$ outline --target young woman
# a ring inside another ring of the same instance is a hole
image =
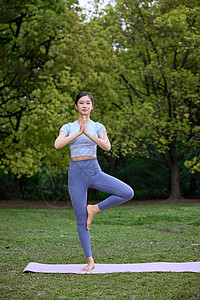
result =
[[[97,145],[106,151],[110,151],[111,147],[105,127],[101,124],[97,122],[93,122],[90,118],[90,114],[94,107],[94,103],[93,96],[87,92],[82,92],[78,94],[75,103],[75,107],[79,113],[78,118],[75,122],[66,124],[61,127],[59,135],[55,141],[54,148],[59,149],[69,144],[70,144],[71,156],[71,160],[68,172],[68,187],[70,196],[77,222],[77,227],[80,240],[85,254],[87,258],[87,266],[81,270],[86,271],[91,271],[94,267],[94,262],[91,250],[89,229],[93,218],[96,213],[106,209],[123,203],[131,199],[134,194],[131,187],[119,180],[102,172],[97,160],[96,155]],[[94,205],[87,205],[87,191],[89,187],[102,191],[111,195],[106,199],[98,204]]]

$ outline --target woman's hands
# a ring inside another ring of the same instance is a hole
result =
[[[87,123],[86,116],[83,116],[81,121],[80,128],[79,132],[82,134],[83,134],[87,135],[88,131],[87,130]]]

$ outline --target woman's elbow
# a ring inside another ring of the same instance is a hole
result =
[[[59,146],[56,140],[54,143],[54,148],[58,150],[59,149],[61,148]]]
[[[106,150],[107,152],[111,150],[111,145],[107,145],[105,148],[105,152]]]

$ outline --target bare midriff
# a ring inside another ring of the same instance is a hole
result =
[[[89,156],[79,156],[71,158],[72,161],[78,161],[91,159],[95,159],[97,157]]]

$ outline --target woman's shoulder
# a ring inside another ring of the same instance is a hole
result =
[[[68,132],[69,130],[77,125],[77,121],[73,121],[75,122],[69,122],[63,125],[62,126],[60,130],[61,131],[63,131]]]
[[[73,122],[69,122],[63,125],[64,126],[69,126],[67,127],[74,126],[77,124],[77,120]]]
[[[103,126],[104,125],[99,122],[96,122],[90,119],[90,123],[91,121],[92,126],[99,127]]]
[[[97,131],[99,133],[103,131],[106,131],[105,127],[104,126],[104,125],[99,122],[95,122],[91,120],[92,122],[92,126],[95,127],[95,128]]]

